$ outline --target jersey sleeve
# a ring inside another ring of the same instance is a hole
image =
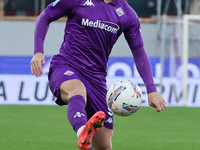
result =
[[[44,53],[43,47],[45,38],[49,27],[49,25],[51,22],[56,20],[62,17],[62,16],[69,15],[70,13],[73,9],[78,0],[57,0],[48,5],[46,9],[39,15],[36,21],[34,37],[34,54],[39,52]]]
[[[46,12],[53,21],[58,19],[64,16],[70,15],[70,14],[75,6],[77,4],[78,0],[57,0],[48,5],[45,11],[46,11]]]
[[[144,48],[143,40],[142,37],[141,32],[139,19],[136,14],[136,13],[132,12],[130,16],[132,17],[127,21],[129,21],[127,25],[128,25],[124,33],[126,40],[127,41],[129,46],[131,49],[134,59],[137,69],[139,73],[145,84],[147,91],[147,93],[156,92],[157,90],[154,83],[153,78],[153,76],[150,62],[147,54]]]
[[[132,51],[142,48],[140,47],[143,47],[143,41],[141,33],[140,23],[139,19],[134,11],[130,13],[129,16],[131,16],[128,20],[127,26],[124,32],[124,34],[125,38],[128,43],[129,47],[131,48],[131,52]]]
[[[150,62],[146,52],[144,48],[142,48],[133,52],[134,60],[138,71],[145,84],[147,90],[147,94],[148,93],[156,92],[157,90],[153,80],[153,76]]]

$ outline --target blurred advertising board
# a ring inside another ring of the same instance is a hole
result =
[[[0,104],[9,104],[32,105],[54,105],[55,98],[52,94],[48,86],[48,78],[47,76],[51,57],[46,57],[46,63],[43,67],[44,75],[41,77],[37,78],[31,74],[30,69],[30,63],[31,57],[22,57],[0,56]],[[182,67],[181,63],[179,59],[176,60],[176,65],[175,76],[171,76],[170,65],[170,59],[165,57],[165,64],[162,81],[162,86],[160,86],[161,76],[161,71],[160,58],[150,58],[154,80],[159,92],[161,93],[166,101],[168,106],[183,106],[182,93]],[[117,80],[126,79],[131,80],[137,83],[141,88],[143,95],[143,102],[142,106],[148,106],[148,102],[147,97],[146,88],[143,83],[143,82],[138,73],[132,57],[111,57],[109,60],[107,70],[108,73],[107,78],[107,86],[110,87],[112,83],[116,82]],[[187,106],[192,107],[200,107],[200,58],[190,58],[189,60],[188,71],[189,75],[188,82],[188,91]]]

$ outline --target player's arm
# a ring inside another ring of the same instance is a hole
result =
[[[162,97],[157,91],[154,83],[153,78],[152,71],[149,59],[146,52],[144,48],[142,47],[141,49],[135,50],[132,51],[134,58],[137,69],[145,84],[147,89],[148,97],[148,101],[150,106],[155,107],[157,112],[158,112],[164,109],[166,104],[165,100]]]
[[[156,108],[157,113],[158,112],[164,109],[166,104],[165,100],[162,97],[159,93],[158,93],[153,80],[153,76],[149,59],[143,45],[143,42],[140,30],[140,24],[139,19],[135,16],[134,20],[130,21],[128,28],[125,30],[124,34],[127,41],[131,49],[137,69],[139,73],[145,84],[147,90],[148,96],[149,105]]]
[[[34,55],[30,63],[31,67],[31,73],[36,75],[36,77],[40,76],[43,74],[42,67],[45,63],[44,52],[43,48],[44,42],[49,26],[51,22],[56,20],[66,15],[70,14],[73,9],[73,8],[77,2],[77,0],[72,0],[74,1],[68,0],[57,0],[52,3],[48,5],[46,9],[39,15],[36,21],[34,37]]]
[[[44,42],[48,29],[49,25],[51,21],[51,18],[46,15],[46,11],[43,11],[38,17],[36,21],[35,27],[34,40],[34,55],[30,63],[31,68],[31,72],[33,75],[34,73],[36,77],[40,77],[43,74],[42,67],[45,63],[44,53],[43,46]]]

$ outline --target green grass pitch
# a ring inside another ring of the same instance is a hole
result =
[[[200,150],[200,108],[172,107],[167,107],[163,112],[157,113],[153,108],[147,107],[141,107],[136,114],[126,117],[122,117],[114,115],[114,122],[115,120],[113,139],[113,150]],[[15,105],[0,105],[0,150],[78,150],[77,143],[77,138],[75,133],[67,120],[66,111],[67,106],[59,107],[61,106],[37,106]]]

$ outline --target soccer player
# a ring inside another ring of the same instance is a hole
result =
[[[38,77],[43,74],[42,67],[45,63],[43,47],[44,40],[50,23],[64,16],[68,16],[65,29],[64,40],[61,46],[58,54],[53,56],[48,77],[49,79],[49,85],[52,92],[57,98],[56,103],[59,105],[64,105],[68,104],[67,113],[68,119],[78,136],[78,145],[80,149],[91,149],[91,144],[93,150],[111,150],[112,148],[111,140],[113,131],[113,114],[108,108],[106,102],[106,95],[107,91],[106,82],[106,70],[108,58],[112,48],[119,36],[123,33],[130,47],[138,70],[146,86],[148,94],[148,100],[150,105],[156,108],[157,113],[165,108],[166,103],[162,97],[157,91],[153,81],[151,66],[143,45],[143,41],[141,36],[140,23],[137,15],[131,7],[123,0],[57,0],[48,6],[39,16],[36,21],[34,49],[34,55],[31,61],[31,72]]]

